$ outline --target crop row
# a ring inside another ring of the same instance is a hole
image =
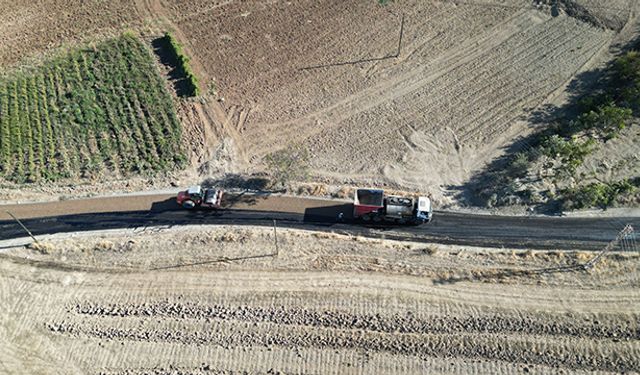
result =
[[[147,48],[133,35],[126,34],[90,47],[73,51],[31,71],[14,73],[0,80],[0,175],[6,179],[18,182],[29,182],[64,178],[91,177],[107,173],[119,175],[167,170],[182,165],[184,158],[181,149],[181,128],[176,115],[173,102]]]

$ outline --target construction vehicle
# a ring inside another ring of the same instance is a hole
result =
[[[413,198],[407,197],[387,195],[380,189],[358,189],[355,194],[354,201],[354,210],[353,215],[354,219],[366,222],[393,222],[399,224],[420,224],[429,222],[432,218],[432,211],[431,202],[428,197],[417,197]]]
[[[203,189],[200,185],[191,187],[184,191],[179,192],[176,199],[177,203],[184,208],[189,209],[202,208],[217,209],[221,208],[221,206],[223,191],[215,188],[207,188]]]

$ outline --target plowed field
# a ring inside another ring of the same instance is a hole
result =
[[[528,0],[418,1],[393,1],[384,6],[373,0],[346,1],[338,0],[317,1],[149,0],[108,2],[67,0],[0,5],[0,62],[8,66],[21,65],[57,47],[114,34],[128,27],[154,36],[171,29],[184,46],[205,93],[216,93],[204,100],[179,103],[186,143],[193,149],[190,157],[200,177],[217,177],[221,174],[263,170],[262,157],[271,152],[300,142],[311,151],[314,178],[336,183],[390,185],[407,190],[429,191],[440,205],[453,187],[461,186],[518,139],[532,131],[531,119],[547,103],[561,104],[565,87],[578,74],[607,62],[612,44],[622,45],[636,37],[638,2],[630,0],[602,2],[592,0],[532,1]]]
[[[222,136],[232,138],[245,165],[254,165],[265,154],[293,143],[304,143],[312,152],[314,173],[337,180],[383,182],[435,192],[450,184],[460,184],[502,152],[516,137],[530,132],[528,120],[534,109],[554,97],[579,71],[592,67],[606,51],[617,30],[630,21],[631,3],[569,2],[558,15],[547,6],[537,7],[530,1],[482,2],[446,2],[402,1],[379,6],[370,1],[335,1],[262,2],[204,1],[156,2],[188,39],[194,53],[230,112],[246,114],[228,122]],[[404,16],[402,43],[397,57],[400,30]]]
[[[194,227],[192,231],[177,230],[52,241],[43,255],[33,250],[13,250],[0,260],[0,296],[4,304],[0,316],[0,369],[3,373],[80,374],[218,374],[241,373],[343,374],[471,373],[488,374],[542,373],[634,373],[640,353],[640,328],[637,254],[611,254],[591,272],[517,274],[517,270],[551,268],[587,260],[594,254],[580,253],[491,252],[481,249],[434,246],[287,230],[279,232],[279,254],[274,256],[272,231],[263,229]]]

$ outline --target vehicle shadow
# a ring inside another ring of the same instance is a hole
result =
[[[156,213],[161,212],[172,211],[176,211],[183,210],[183,208],[179,205],[177,203],[175,198],[169,198],[163,201],[155,202],[154,202],[151,207],[150,211]]]
[[[261,194],[255,194],[244,191],[240,193],[225,193],[223,196],[221,206],[226,209],[235,208],[241,206],[252,206],[256,205],[259,200],[265,200],[271,195],[267,193]]]
[[[303,222],[308,223],[322,223],[326,224],[345,223],[353,221],[353,203],[345,203],[337,205],[309,208],[305,209]]]

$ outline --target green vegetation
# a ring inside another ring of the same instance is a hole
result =
[[[583,113],[574,121],[570,122],[567,129],[570,133],[588,132],[590,136],[603,138],[605,140],[609,140],[618,136],[620,131],[624,129],[629,119],[631,119],[633,112],[631,109],[618,107],[615,103],[609,103]]]
[[[187,96],[197,96],[200,94],[200,90],[197,77],[196,77],[191,68],[189,59],[184,52],[183,48],[181,45],[171,33],[167,32],[164,36],[165,41],[170,48],[171,53],[177,62],[177,68],[180,73],[185,76],[187,87]]]
[[[637,192],[640,185],[640,179],[636,178],[634,181],[626,180],[610,183],[595,182],[587,185],[574,188],[566,189],[562,191],[562,207],[567,210],[574,209],[579,209],[592,207],[607,208],[616,202],[620,197],[632,194]]]
[[[126,34],[91,47],[73,51],[28,72],[16,72],[0,79],[0,177],[17,182],[54,181],[62,178],[92,177],[107,171],[120,175],[167,170],[183,164],[184,158],[181,149],[181,128],[176,116],[173,102],[147,48],[134,35]]]
[[[542,154],[552,159],[557,159],[561,162],[558,168],[559,172],[563,172],[569,175],[573,175],[578,167],[583,163],[585,157],[594,149],[595,142],[592,138],[582,142],[578,141],[575,136],[567,139],[555,134],[544,139],[538,149]]]
[[[529,173],[530,166],[545,156],[549,161],[544,168],[552,168],[556,181],[574,177],[578,167],[582,165],[585,159],[598,145],[617,137],[634,116],[638,116],[640,108],[640,53],[629,52],[615,60],[606,72],[605,77],[601,82],[601,91],[578,99],[579,113],[572,118],[563,119],[551,127],[528,140],[529,148],[514,155],[502,166],[491,171],[477,187],[477,193],[486,206],[506,205],[520,202],[534,204],[540,203],[540,196],[531,194],[531,190],[521,188]],[[549,194],[548,199],[555,199],[565,203],[562,208],[568,209],[609,206],[616,198],[627,193],[625,181],[614,183],[594,183],[569,189],[560,189],[559,195]],[[535,200],[530,199],[535,195]]]
[[[272,179],[272,185],[275,187],[284,187],[290,182],[296,180],[304,180],[308,175],[308,169],[309,153],[307,149],[299,147],[292,147],[276,151],[266,156],[265,160],[267,167]]]

